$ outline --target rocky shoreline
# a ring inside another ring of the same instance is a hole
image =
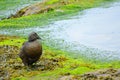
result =
[[[12,78],[13,77],[17,77],[21,75],[24,76],[27,74],[30,76],[32,76],[38,74],[37,71],[41,72],[42,71],[53,70],[58,67],[63,66],[58,63],[60,62],[68,59],[55,58],[51,59],[46,58],[44,55],[43,55],[41,59],[38,61],[36,65],[31,67],[32,68],[28,68],[23,65],[21,60],[19,58],[17,53],[19,53],[19,48],[17,46],[13,46],[5,45],[4,46],[0,46],[0,62],[1,60],[0,65],[0,79],[4,80],[8,80]],[[65,74],[67,75],[63,75],[57,80],[120,80],[120,69],[116,69],[110,68],[109,69],[95,70],[97,71],[87,73],[80,75],[79,74],[77,75]],[[37,72],[34,72],[35,71]]]

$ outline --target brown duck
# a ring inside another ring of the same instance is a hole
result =
[[[26,67],[27,66],[32,65],[34,63],[39,60],[39,59],[42,54],[42,45],[40,41],[41,41],[41,38],[36,34],[38,33],[33,32],[29,35],[28,40],[28,41],[23,43],[23,45],[20,51],[19,56],[22,60],[22,61]]]

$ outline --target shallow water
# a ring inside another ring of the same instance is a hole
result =
[[[17,5],[14,5],[6,8],[6,6],[4,6],[5,4],[3,4],[1,3],[0,7],[2,7],[2,8],[0,8],[0,21],[2,18],[8,18],[11,14],[14,14],[21,9],[25,7],[38,2],[41,2],[42,0],[27,0],[27,1],[22,0],[20,2],[16,0],[16,1],[14,0],[14,1],[11,1],[11,5],[16,3]],[[10,4],[9,1],[6,1],[4,3],[6,2],[6,5],[8,4]],[[20,3],[18,4],[18,3]],[[2,9],[2,8],[4,8]],[[3,1],[2,2],[3,2]],[[4,9],[5,8],[5,9]]]
[[[68,35],[70,40],[75,41],[82,44],[93,47],[95,47],[107,50],[114,50],[118,51],[120,47],[120,29],[119,31],[120,27],[120,6],[112,6],[114,7],[106,8],[96,8],[85,11],[85,15],[81,16],[81,19],[78,15],[76,18],[78,19],[73,19],[68,21],[64,21],[65,25],[67,22],[67,26],[70,27],[66,29]]]
[[[71,17],[71,18],[66,20],[56,21],[45,27],[41,27],[37,26],[32,28],[20,29],[16,30],[12,29],[13,30],[8,29],[0,31],[0,34],[11,34],[16,33],[16,35],[18,34],[25,35],[25,36],[30,33],[30,32],[35,31],[40,34],[42,38],[44,43],[57,49],[59,49],[67,51],[72,53],[76,53],[77,56],[79,54],[86,57],[89,59],[110,60],[116,59],[116,60],[120,59],[120,49],[119,51],[120,45],[120,23],[120,3],[114,3],[110,7],[104,8],[106,7],[95,8],[89,9],[82,12],[83,14],[80,13],[76,16]]]

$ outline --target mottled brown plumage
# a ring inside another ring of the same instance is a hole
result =
[[[33,32],[29,35],[28,40],[28,41],[24,43],[20,51],[20,54],[19,55],[22,60],[22,61],[26,67],[27,66],[32,65],[34,63],[39,59],[42,54],[42,45],[40,40],[41,38],[36,34],[38,33]]]

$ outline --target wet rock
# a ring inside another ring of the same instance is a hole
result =
[[[11,78],[16,77],[28,75],[26,76],[31,76],[29,75],[28,74],[28,73],[34,75],[34,71],[36,71],[35,75],[36,74],[41,72],[39,71],[44,71],[53,70],[60,66],[62,66],[58,63],[66,60],[68,59],[64,59],[66,58],[59,56],[61,57],[54,57],[57,55],[52,56],[55,58],[46,58],[46,55],[51,55],[46,52],[44,54],[41,58],[42,59],[38,60],[37,64],[33,64],[33,66],[29,67],[30,68],[24,66],[22,63],[22,62],[18,55],[19,51],[19,47],[15,46],[5,45],[1,46],[0,45],[0,50],[2,53],[0,55],[0,80],[11,80]]]
[[[71,75],[67,76],[64,76],[57,80],[76,80],[72,78],[74,77]]]
[[[0,80],[10,80],[10,75],[11,71],[8,70],[11,68],[13,68],[11,67],[15,65],[13,65],[16,61],[17,63],[16,58],[18,57],[17,52],[18,54],[18,47],[14,46],[2,45],[4,46],[0,46],[0,50],[2,53],[0,55]]]
[[[117,76],[120,76],[119,71],[118,69],[114,69],[110,68],[112,69],[102,70],[98,71],[94,73],[94,72],[89,74],[93,74],[93,73],[96,74],[96,80],[115,80],[119,79],[118,80],[120,79],[120,77]],[[89,78],[91,77],[87,76],[89,80]],[[84,75],[83,77],[85,77]],[[116,78],[117,78],[118,79],[116,79]]]
[[[19,38],[17,36],[13,36],[3,35],[0,34],[0,40],[1,42],[5,40],[7,40],[11,38],[12,39]]]
[[[91,72],[80,75],[76,75],[72,76],[74,75],[70,76],[72,75],[66,76],[64,76],[59,79],[62,80],[60,79],[67,80],[120,80],[120,70],[118,69],[114,69],[110,68],[112,69],[108,69],[100,70],[95,72]]]
[[[26,7],[22,9],[17,12],[15,12],[17,13],[13,15],[13,14],[8,17],[7,19],[14,18],[16,18],[29,15],[41,13],[46,13],[46,12],[54,10],[53,8],[56,6],[52,6],[48,5],[44,6],[45,5],[44,1],[43,3],[39,3],[32,5]]]

